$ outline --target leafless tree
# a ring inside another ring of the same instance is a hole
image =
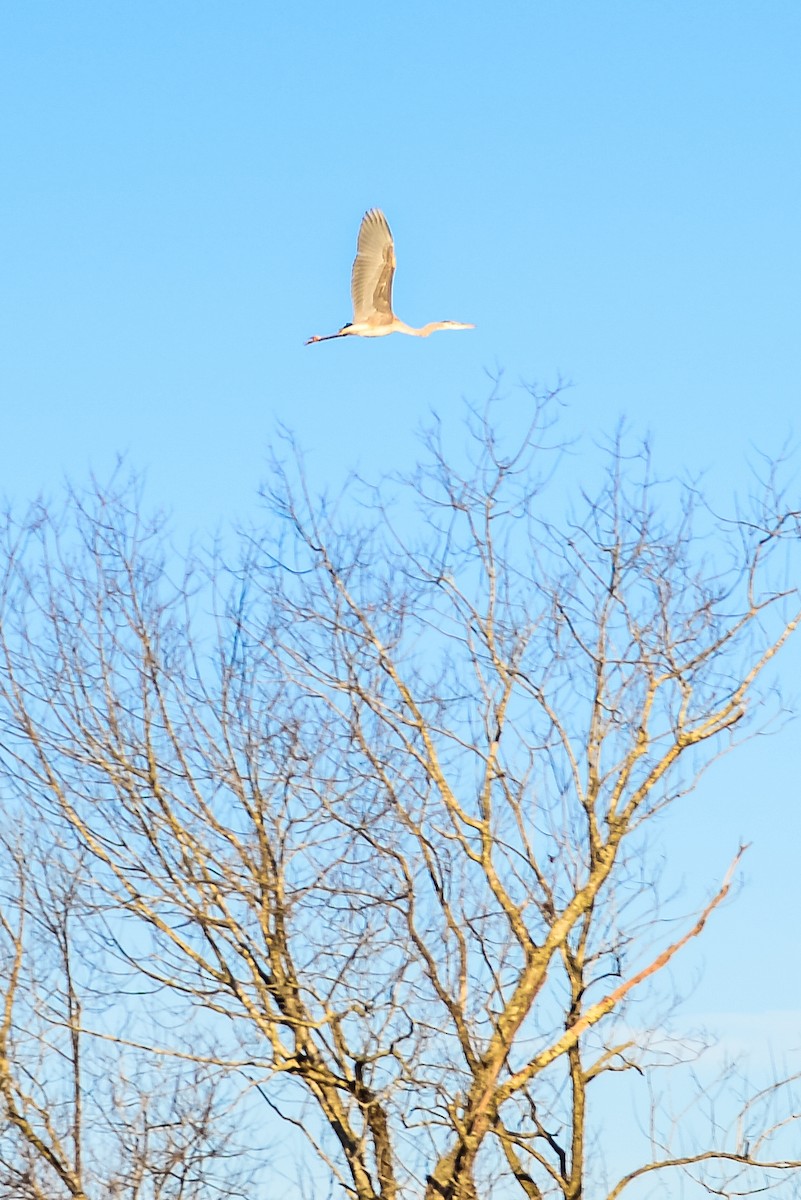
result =
[[[186,1012],[152,1050],[226,1071],[316,1150],[325,1187],[362,1200],[472,1200],[479,1195],[620,1197],[668,1175],[673,1187],[725,1195],[798,1185],[799,1157],[792,1152],[792,1080],[777,1080],[758,1096],[731,1095],[702,1133],[697,1115],[648,1127],[642,1157],[619,1178],[604,1176],[595,1107],[615,1103],[616,1088],[640,1088],[645,1112],[666,1057],[661,1023],[673,957],[700,932],[728,892],[742,852],[735,844],[690,918],[656,887],[660,859],[649,832],[659,819],[694,820],[682,802],[704,769],[759,721],[775,658],[801,619],[791,565],[799,546],[799,514],[769,477],[748,514],[716,518],[693,488],[659,483],[645,451],[628,456],[615,440],[599,486],[575,484],[558,520],[559,498],[589,462],[555,442],[550,400],[532,401],[533,422],[512,440],[501,439],[493,409],[470,414],[468,448],[449,457],[436,422],[415,475],[374,488],[354,480],[339,496],[315,496],[291,451],[272,466],[262,527],[241,537],[233,567],[221,555],[177,569],[162,522],[145,522],[136,490],[112,486],[72,497],[61,518],[40,507],[6,525],[0,640],[2,752],[10,812],[35,810],[53,838],[72,839],[90,864],[83,890],[108,923],[115,952],[175,1014]]]
[[[237,1140],[230,1096],[207,1066],[162,1055],[154,1058],[122,1035],[134,1025],[124,1006],[137,1003],[143,987],[106,956],[105,970],[96,970],[90,927],[94,917],[81,900],[91,869],[79,855],[18,826],[0,839],[0,1000],[0,1196],[5,1200],[204,1200],[211,1197],[234,1199],[247,1195],[253,1166]],[[98,1023],[94,1037],[87,1036],[87,1019]]]

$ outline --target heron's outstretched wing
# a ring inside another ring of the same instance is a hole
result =
[[[353,265],[351,287],[355,323],[369,322],[375,324],[389,323],[392,319],[392,286],[395,268],[395,257],[392,236],[384,214],[378,209],[367,211],[362,221],[358,237],[357,254]]]

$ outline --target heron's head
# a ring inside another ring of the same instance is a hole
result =
[[[459,330],[464,329],[472,329],[476,326],[472,323],[465,323],[449,320],[441,322],[442,328]]]

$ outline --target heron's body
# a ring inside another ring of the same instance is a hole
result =
[[[379,210],[370,210],[365,214],[360,227],[356,256],[352,270],[351,289],[354,313],[354,320],[332,335],[312,336],[306,344],[346,336],[379,337],[395,332],[424,338],[437,330],[474,328],[472,324],[449,321],[432,322],[420,328],[411,327],[396,317],[392,310],[392,287],[396,263],[392,236],[384,214]]]

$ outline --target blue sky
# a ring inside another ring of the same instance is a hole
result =
[[[294,429],[318,478],[338,480],[351,465],[389,471],[412,464],[417,430],[431,408],[456,421],[464,398],[482,400],[500,371],[505,405],[525,405],[522,383],[570,381],[565,430],[599,440],[625,415],[634,434],[650,433],[664,474],[704,474],[715,497],[747,485],[746,460],[797,437],[801,359],[801,7],[793,0],[536,2],[368,5],[140,0],[135,4],[27,0],[0,8],[0,270],[0,399],[3,415],[0,492],[19,502],[112,467],[118,452],[147,474],[150,503],[167,506],[185,533],[249,517],[278,421]],[[695,895],[707,896],[741,838],[754,841],[739,901],[717,915],[705,942],[688,953],[687,968],[707,964],[695,1006],[740,1015],[795,1010],[780,1022],[787,1045],[801,1045],[799,951],[780,956],[778,944],[798,938],[799,756],[798,725],[722,764],[703,785],[706,817],[682,846]],[[384,208],[397,241],[396,309],[411,325],[444,318],[476,322],[474,332],[303,346],[309,334],[331,332],[350,318],[349,277],[359,219],[372,205]],[[801,668],[797,649],[784,662],[791,677]]]

